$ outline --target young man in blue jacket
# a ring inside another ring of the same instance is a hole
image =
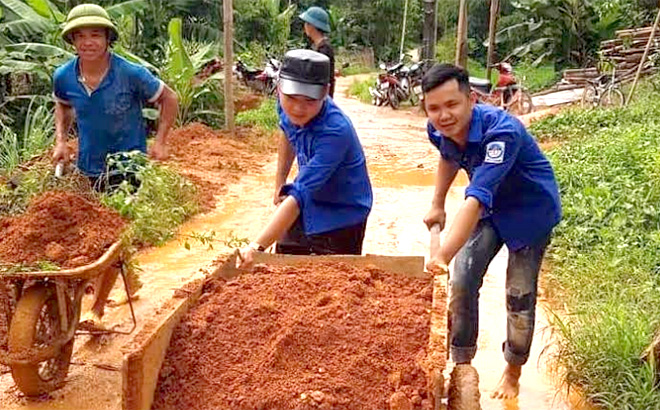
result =
[[[518,396],[521,369],[528,359],[534,331],[538,276],[545,249],[550,241],[552,228],[561,220],[561,208],[557,184],[551,166],[532,137],[518,119],[493,106],[478,104],[471,94],[467,71],[451,65],[436,65],[425,76],[422,83],[430,139],[440,152],[435,191],[431,209],[424,220],[429,228],[437,224],[444,228],[446,214],[444,207],[446,195],[459,169],[465,169],[471,180],[465,192],[465,200],[438,252],[428,263],[428,270],[447,273],[449,263],[456,257],[451,279],[450,319],[451,323],[451,359],[458,364],[469,364],[477,352],[478,318],[478,297],[488,265],[503,245],[507,246],[509,253],[506,283],[507,338],[503,345],[504,357],[507,363],[503,376],[492,397],[504,399]]]
[[[239,267],[248,269],[252,265],[255,252],[264,250],[277,241],[276,251],[280,253],[306,255],[313,254],[360,254],[368,217],[372,204],[372,191],[362,147],[350,120],[328,96],[330,80],[330,62],[327,56],[311,50],[293,50],[286,53],[280,71],[278,112],[284,135],[280,138],[274,202],[278,207],[270,222],[252,243],[240,250]],[[292,184],[285,184],[294,159],[297,159],[299,172]]]

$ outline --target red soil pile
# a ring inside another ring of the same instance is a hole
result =
[[[45,193],[34,199],[24,214],[19,216],[0,219],[0,261],[12,264],[33,264],[40,261],[51,261],[64,268],[79,266],[91,263],[103,255],[106,249],[119,238],[125,222],[118,213],[103,206],[99,202],[90,200],[75,193],[58,191]]]
[[[259,409],[307,409],[387,410],[392,394],[404,395],[415,409],[430,409],[432,405],[428,397],[426,376],[421,366],[425,360],[429,337],[432,285],[430,280],[390,274],[375,268],[360,269],[343,264],[330,263],[280,268],[258,266],[253,273],[243,275],[231,282],[215,281],[208,284],[199,302],[183,319],[174,332],[164,365],[161,371],[153,410],[176,409],[200,410],[213,409],[250,410]]]
[[[192,123],[173,131],[168,138],[171,156],[170,162],[174,164],[178,171],[193,181],[197,186],[201,194],[202,203],[208,208],[216,202],[214,196],[219,194],[225,185],[235,182],[247,172],[256,171],[264,164],[264,154],[259,152],[250,144],[269,137],[262,135],[256,135],[258,131],[247,128],[241,128],[237,129],[235,138],[222,131],[217,131],[201,123]]]

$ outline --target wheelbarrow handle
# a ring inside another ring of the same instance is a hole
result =
[[[430,229],[430,255],[432,259],[439,252],[441,243],[440,237],[442,229],[440,225],[436,223],[436,224],[432,225]]]

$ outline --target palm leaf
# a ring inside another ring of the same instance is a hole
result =
[[[74,54],[63,48],[43,43],[18,43],[4,46],[5,50],[11,53],[16,52],[26,54],[37,58],[60,57],[70,58],[74,57]]]
[[[194,68],[189,56],[188,55],[183,44],[182,33],[182,21],[179,17],[171,20],[168,26],[169,39],[168,66],[168,75],[175,78],[186,77],[192,78],[194,74]]]
[[[131,15],[139,13],[144,11],[150,6],[146,0],[130,0],[125,2],[124,2],[107,7],[106,9],[110,16],[115,19],[119,18],[122,16]]]
[[[145,67],[151,71],[158,74],[160,70],[152,64],[146,60],[125,49],[125,48],[118,44],[115,44],[114,50],[117,54],[123,57],[127,60],[136,64],[139,64]]]
[[[20,19],[0,24],[0,32],[7,33],[19,38],[23,38],[32,36],[42,34],[51,30],[54,29],[54,23],[37,15],[36,19]]]
[[[38,14],[42,17],[49,19],[55,20],[59,23],[64,21],[65,17],[54,5],[47,0],[26,0],[26,3]]]
[[[15,0],[0,0],[0,3],[15,14],[21,19],[29,19],[27,20],[43,18],[31,7],[23,1]]]

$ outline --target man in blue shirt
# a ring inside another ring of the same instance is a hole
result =
[[[550,240],[552,228],[561,220],[561,208],[558,189],[551,166],[532,137],[518,119],[495,107],[478,104],[471,94],[467,71],[451,65],[436,65],[425,76],[422,83],[430,140],[440,151],[435,193],[431,209],[424,220],[429,228],[436,224],[444,229],[445,219],[444,206],[446,195],[459,169],[465,169],[471,181],[465,192],[465,201],[440,248],[427,265],[429,271],[448,273],[449,262],[456,256],[451,282],[451,296],[449,309],[451,328],[450,336],[452,360],[458,364],[469,364],[476,353],[479,290],[488,266],[501,247],[506,243],[509,253],[506,284],[507,340],[502,346],[507,365],[499,385],[493,394],[494,398],[512,398],[518,395],[521,369],[528,359],[534,330],[538,275],[545,250]]]
[[[78,151],[77,166],[84,175],[88,176],[97,190],[103,188],[105,181],[114,175],[106,175],[106,156],[113,153],[138,150],[146,153],[146,125],[142,115],[142,109],[147,102],[160,105],[159,128],[149,155],[160,161],[168,156],[166,142],[167,136],[177,114],[177,98],[174,92],[145,68],[131,63],[111,52],[110,47],[118,37],[117,30],[104,9],[96,4],[83,4],[73,8],[69,14],[62,33],[62,38],[76,49],[77,57],[69,61],[55,71],[53,80],[54,88],[56,127],[56,144],[54,152],[54,162],[67,163],[71,156],[67,142],[68,133],[75,115],[78,133]]]
[[[167,136],[177,114],[177,98],[174,92],[145,68],[131,63],[109,51],[110,47],[118,38],[118,31],[103,8],[94,4],[82,4],[73,8],[68,15],[62,33],[63,39],[75,48],[77,56],[56,70],[54,76],[54,87],[56,130],[56,143],[53,158],[56,163],[68,163],[71,155],[67,142],[69,131],[75,115],[77,125],[78,145],[77,167],[89,179],[93,187],[101,192],[108,186],[116,186],[127,176],[132,183],[130,175],[106,173],[106,158],[108,154],[137,150],[146,152],[146,125],[142,116],[142,108],[147,101],[160,106],[159,128],[150,154],[154,159],[162,160],[168,157],[166,142]],[[117,270],[112,269],[99,277],[93,306],[80,322],[91,328],[100,328],[106,302],[118,274]]]
[[[372,205],[372,191],[363,150],[356,133],[349,119],[328,96],[330,77],[330,64],[327,56],[311,50],[293,50],[286,53],[280,70],[278,111],[281,127],[284,133],[280,140],[278,154],[278,167],[274,202],[278,207],[270,222],[252,243],[240,251],[239,267],[248,268],[252,265],[254,252],[264,250],[277,240],[276,252],[291,254],[360,254],[368,215]],[[292,184],[285,184],[295,157],[300,171]]]

